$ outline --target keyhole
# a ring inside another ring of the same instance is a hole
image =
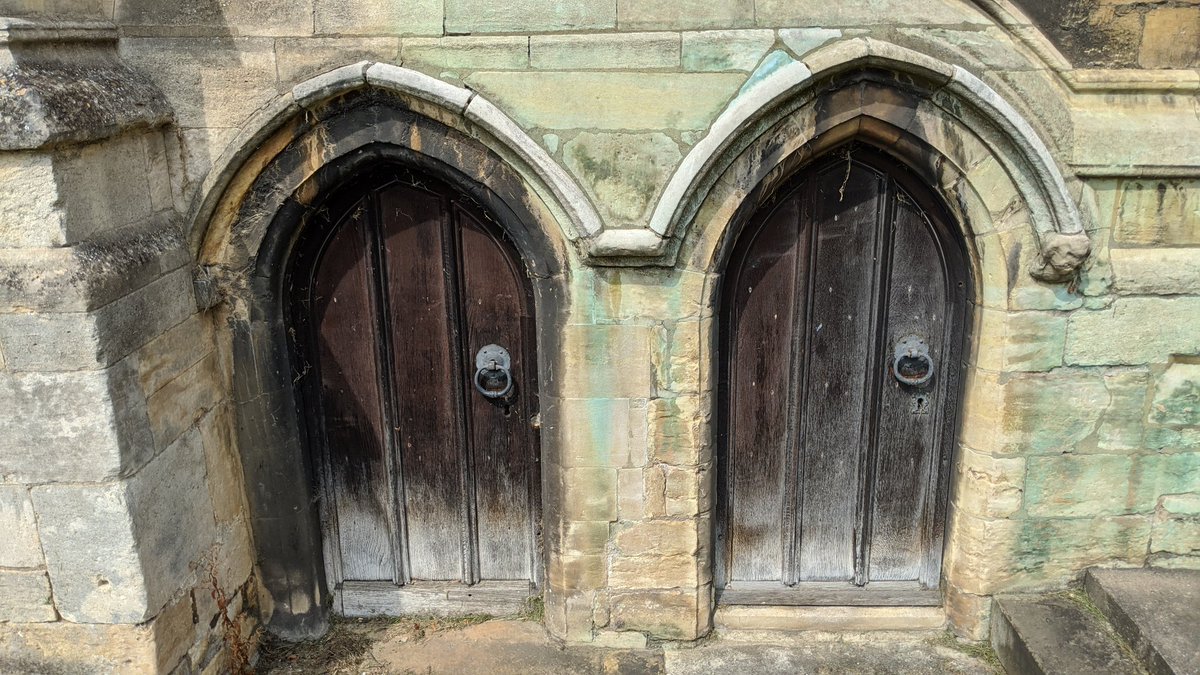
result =
[[[923,395],[919,395],[912,398],[911,410],[912,414],[928,414],[928,398]]]

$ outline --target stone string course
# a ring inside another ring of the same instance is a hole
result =
[[[71,48],[134,69],[160,90],[174,117],[154,114],[78,135],[44,136],[0,154],[0,557],[0,671],[49,663],[98,672],[219,672],[275,608],[260,592],[232,405],[234,363],[222,308],[199,311],[191,280],[200,261],[187,242],[204,223],[185,222],[211,169],[252,115],[312,76],[365,60],[401,65],[487,96],[577,181],[608,229],[644,229],[675,168],[729,103],[767,74],[830,42],[864,36],[888,41],[969,70],[1004,97],[1045,141],[1084,214],[1093,251],[1077,280],[1044,285],[1020,267],[1037,247],[1026,206],[1013,196],[1004,168],[985,159],[969,167],[964,183],[991,217],[975,233],[978,297],[944,565],[945,617],[961,635],[982,638],[993,593],[1064,587],[1089,565],[1200,567],[1200,121],[1185,70],[1179,92],[1164,91],[1161,75],[1132,70],[1123,77],[1147,90],[1069,92],[1055,73],[981,10],[941,0],[858,4],[736,0],[725,2],[382,0],[235,0],[219,3],[59,0],[55,14],[116,23],[118,42]],[[720,233],[696,232],[672,268],[590,266],[568,249],[568,296],[562,303],[561,381],[542,406],[557,408],[544,465],[557,512],[546,521],[546,621],[552,632],[569,640],[636,645],[650,638],[695,640],[711,630],[715,395],[714,290],[721,278],[698,250]],[[1143,41],[1137,55],[1145,67],[1186,63],[1196,40]],[[1159,9],[1146,16],[1146,33],[1191,29],[1200,10],[1182,7],[1169,23]],[[41,48],[0,42],[0,68]],[[740,620],[767,628],[787,612],[761,611]]]

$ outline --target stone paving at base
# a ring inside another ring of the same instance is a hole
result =
[[[374,642],[355,660],[326,665],[289,662],[286,656],[270,667],[260,667],[259,672],[299,675],[310,672],[355,673],[409,673],[425,675],[480,673],[499,675],[565,675],[599,673],[691,675],[733,673],[740,675],[763,675],[769,673],[1002,673],[991,660],[988,650],[969,643],[960,643],[947,634],[926,632],[912,633],[886,632],[854,633],[805,632],[801,633],[740,632],[715,635],[697,643],[651,645],[644,648],[565,646],[551,638],[541,625],[531,621],[493,620],[459,629],[442,630],[422,636],[403,622],[369,632]]]

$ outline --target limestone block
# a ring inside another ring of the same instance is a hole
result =
[[[711,489],[711,473],[703,468],[684,468],[665,466],[663,471],[665,510],[666,516],[695,516],[701,513],[702,505],[708,506]]]
[[[1109,251],[1113,276],[1113,288],[1117,293],[1171,295],[1187,293],[1200,293],[1200,248],[1144,249],[1134,249],[1114,248]]]
[[[1095,448],[1089,442],[1080,443],[1080,449],[1090,451],[1135,450],[1142,447],[1144,427],[1144,411],[1150,377],[1148,370],[1139,369],[1115,369],[1104,372],[1104,380],[1110,399],[1094,436]]]
[[[563,146],[564,163],[580,182],[599,209],[602,217],[609,227],[642,227],[648,222],[651,208],[681,157],[679,148],[675,141],[664,133],[642,134],[613,134],[582,132]]]
[[[233,417],[227,405],[220,405],[202,419],[198,426],[202,435],[207,467],[207,483],[214,509],[215,518],[218,525],[231,523],[242,518],[248,518],[243,468],[233,434]]]
[[[52,622],[58,620],[51,598],[49,579],[44,571],[0,570],[0,623],[5,621],[20,622]],[[0,668],[4,662],[0,660]]]
[[[607,569],[605,555],[574,555],[562,554],[551,560],[547,572],[549,585],[553,588],[565,591],[588,590],[605,587],[607,580]]]
[[[870,0],[866,2],[846,3],[830,3],[817,0],[759,0],[755,4],[755,15],[758,25],[765,26],[780,25],[811,25],[814,17],[820,17],[821,25],[829,27],[866,26],[882,24],[920,26],[930,24],[992,24],[991,20],[973,7],[948,0],[922,0],[918,2],[905,2],[901,0]]]
[[[638,33],[531,36],[528,46],[531,65],[535,68],[551,70],[612,70],[629,69],[633,70],[672,69],[680,67],[680,36],[676,33],[653,32],[649,33]]]
[[[699,465],[707,440],[707,427],[704,423],[705,411],[701,410],[702,400],[695,396],[680,396],[669,398],[657,398],[649,401],[648,410],[650,429],[650,458],[654,461],[675,465]]]
[[[1116,191],[1114,220],[1111,224],[1114,243],[1140,246],[1158,245],[1175,246],[1200,245],[1200,180],[1190,179],[1165,180],[1156,181],[1140,180],[1122,181]]]
[[[689,520],[649,520],[641,522],[629,524],[616,531],[614,543],[620,553],[620,557],[655,556],[660,557],[683,556],[692,556],[692,561],[699,550],[699,536],[696,522]]]
[[[954,492],[956,505],[967,513],[986,518],[1009,518],[1021,508],[1023,498],[1026,459],[1017,457],[998,457],[961,447],[957,460]]]
[[[656,28],[665,29],[726,28],[754,26],[754,0],[677,0],[667,3],[650,3],[637,0],[617,0],[617,25],[623,30],[652,29]]]
[[[530,51],[529,38],[522,36],[468,36],[470,37],[416,38],[403,40],[401,55],[407,67],[414,63],[459,70],[499,70],[504,69],[523,70],[528,68],[530,63]]]
[[[606,521],[572,521],[565,524],[561,540],[562,552],[569,555],[604,555],[609,536],[610,522]]]
[[[126,361],[108,370],[65,373],[26,373],[0,374],[0,410],[5,411],[6,421],[0,428],[0,477],[9,482],[39,483],[50,481],[103,481],[134,472],[153,455],[154,445],[143,396],[131,367]]]
[[[1194,354],[1200,352],[1200,297],[1155,298],[1151,297],[1117,298],[1110,309],[1074,312],[1069,318],[1065,362],[1072,365],[1131,365],[1166,362],[1170,354]]]
[[[1159,451],[1188,451],[1200,449],[1200,429],[1194,428],[1171,428],[1149,425],[1145,430],[1144,443],[1146,448]]]
[[[1160,506],[1167,513],[1178,516],[1200,516],[1200,492],[1194,493],[1164,495],[1160,500]]]
[[[1164,495],[1182,494],[1196,489],[1200,484],[1200,452],[1179,452],[1181,453],[1146,455],[1135,458],[1134,470],[1130,480],[1130,491],[1143,506],[1142,511],[1150,512]]]
[[[123,675],[154,675],[157,671],[157,653],[153,628],[148,625],[128,625],[81,624],[68,622],[33,624],[8,623],[0,622],[0,670],[16,673],[48,672],[65,673],[119,673]]]
[[[616,508],[616,469],[583,467],[563,469],[563,508],[562,517],[567,520],[606,521],[615,521],[617,517]]]
[[[651,268],[604,268],[596,270],[591,293],[597,300],[593,316],[597,322],[625,322],[660,323],[665,321],[678,322],[676,332],[686,333],[696,328],[696,323],[688,320],[697,319],[705,313],[705,288],[708,280],[704,274],[688,270],[670,271]]]
[[[0,531],[3,535],[4,544],[0,549],[0,568],[25,568],[42,567],[44,563],[33,506],[29,496],[29,487],[22,485],[0,485]]]
[[[1050,373],[1004,376],[1002,381],[980,374],[972,378],[963,426],[965,443],[976,450],[1001,454],[1032,454],[1057,453],[1070,449],[1093,434],[1111,399],[1101,373],[1087,371],[1060,369]]]
[[[656,347],[652,352],[655,364],[655,385],[657,394],[669,392],[684,395],[693,395],[710,389],[709,377],[711,365],[712,331],[711,320],[704,319],[699,321],[685,321],[673,324],[665,323],[655,329]]]
[[[291,85],[343,66],[366,60],[393,63],[400,62],[400,39],[393,37],[364,37],[358,38],[309,37],[305,38],[282,38],[276,41],[276,56],[279,83]]]
[[[594,72],[571,73],[561,72],[514,73],[510,72],[477,72],[465,79],[468,84],[511,115],[522,127],[555,129],[645,130],[669,129],[684,130],[704,130],[746,78],[738,73],[686,73],[682,74]]]
[[[1031,61],[1006,33],[998,27],[982,28],[976,26],[966,30],[944,27],[901,28],[889,41],[900,46],[912,49],[947,63],[954,63],[979,74],[986,70],[1007,71],[1028,70],[1035,67],[1042,67],[1041,63]]]
[[[625,555],[612,558],[609,574],[609,584],[611,589],[657,589],[694,588],[698,582],[698,562],[694,555],[681,555],[636,557]]]
[[[45,154],[32,152],[10,153],[0,153],[0,183],[6,187],[0,195],[0,248],[22,248],[62,246],[67,240],[63,211],[51,157]]]
[[[563,393],[568,397],[584,397],[644,398],[650,396],[652,385],[651,326],[609,324],[605,325],[567,325],[564,331],[565,365],[562,380]]]
[[[1014,591],[1059,587],[1078,576],[1087,567],[1099,564],[1122,564],[1139,566],[1144,562],[1150,531],[1150,519],[1143,516],[1118,516],[1101,518],[1031,520],[1022,523],[1012,549],[1013,554],[1008,563],[1012,579],[1006,589]]]
[[[1007,519],[979,518],[952,504],[949,512],[949,526],[947,542],[943,563],[944,573],[949,581],[964,592],[976,595],[990,595],[1010,581],[1013,573],[1009,553],[1018,534],[1019,522]]]
[[[319,35],[441,35],[443,31],[442,0],[405,0],[401,2],[380,2],[376,0],[313,0],[315,33]]]
[[[1090,106],[1087,100],[1080,101],[1074,109],[1074,164],[1107,168],[1119,166],[1178,166],[1186,163],[1200,151],[1200,140],[1195,132],[1200,131],[1200,123],[1184,96],[1134,96],[1124,97],[1098,96]],[[1170,184],[1176,181],[1151,179],[1134,181],[1151,186],[1161,183]],[[1131,134],[1135,134],[1138,142],[1127,142]]]
[[[973,641],[987,640],[992,602],[992,598],[965,593],[952,584],[947,584],[945,591],[944,606],[946,617],[951,627],[958,636]]]
[[[58,18],[85,19],[94,19],[107,15],[112,9],[112,3],[105,0],[38,0],[31,2],[27,0],[5,0],[0,6],[5,16],[14,17],[39,17],[50,16]]]
[[[610,603],[610,627],[615,630],[635,630],[670,639],[690,640],[699,637],[698,615],[701,611],[700,606],[700,593],[694,590],[617,592],[612,593]]]
[[[87,239],[97,233],[143,222],[155,213],[142,134],[132,134],[94,144],[61,150],[55,155],[55,176],[58,183],[67,227],[67,244]]]
[[[173,442],[186,429],[190,428],[210,410],[217,405],[224,395],[218,374],[217,355],[212,352],[147,398],[147,409],[157,448],[163,448]]]
[[[1137,62],[1144,68],[1200,68],[1200,10],[1195,7],[1169,7],[1157,6],[1145,14],[1143,32]]]
[[[1149,419],[1156,424],[1190,426],[1200,426],[1200,364],[1181,362],[1171,364],[1158,380]]]
[[[195,312],[191,268],[182,267],[90,313],[34,314],[0,314],[0,342],[3,346],[10,370],[73,370],[103,368],[123,358],[169,328],[176,325]]]
[[[312,0],[223,0],[219,4],[214,2],[194,2],[176,3],[157,0],[123,0],[116,3],[116,23],[128,30],[132,27],[179,27],[196,32],[205,28],[236,35],[306,35],[312,33]]]
[[[1029,458],[1026,491],[1027,510],[1030,515],[1042,517],[1072,517],[1145,512],[1153,509],[1154,500],[1147,500],[1132,490],[1134,459],[1128,456],[1118,455],[1062,455],[1057,456]]]
[[[774,43],[775,37],[771,30],[715,30],[711,31],[688,32],[682,33],[682,66],[685,71],[753,71]]]
[[[143,391],[149,396],[190,368],[214,349],[213,327],[211,317],[201,314],[193,314],[150,341],[138,350],[136,362],[139,382]]]
[[[1064,344],[1066,335],[1066,318],[1062,313],[1040,312],[1018,312],[1006,313],[984,309],[979,312],[980,328],[976,345],[976,362],[979,367],[997,371],[1047,371],[1062,365]]]
[[[610,0],[579,0],[572,2],[558,2],[551,0],[516,0],[512,2],[498,3],[485,0],[445,0],[445,31],[452,34],[517,32],[521,33],[612,28],[616,26],[616,5]]]
[[[719,628],[735,631],[833,631],[858,633],[862,631],[935,631],[944,628],[947,617],[941,608],[933,607],[835,607],[741,606],[733,605],[719,608],[714,618]]]
[[[158,612],[182,586],[192,583],[194,566],[215,541],[213,509],[205,483],[195,477],[205,475],[205,460],[199,430],[191,430],[131,478],[111,483],[41,485],[31,491],[58,610],[68,621],[92,623],[140,623]]]
[[[640,469],[620,469],[618,473],[618,515],[620,521],[636,520],[642,518],[645,513],[645,484],[644,471]]]
[[[646,419],[644,407],[633,408],[629,399],[562,399],[560,418],[563,427],[561,465],[571,467],[622,467],[643,466],[645,457]]]
[[[164,92],[173,108],[179,125],[183,127],[238,127],[253,113],[276,96],[276,70],[274,41],[268,38],[227,38],[217,41],[207,38],[127,38],[120,40],[119,49],[125,61],[147,75]]]

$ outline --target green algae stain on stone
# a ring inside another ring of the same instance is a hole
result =
[[[797,62],[783,50],[776,50],[767,55],[767,56],[753,73],[749,77],[737,93],[737,97],[744,95],[760,82],[767,78],[776,71],[785,66]]]
[[[651,206],[682,156],[677,143],[665,134],[602,133],[582,132],[563,146],[564,164],[579,180],[598,207],[607,226],[620,228],[639,227],[648,222]]]
[[[1175,363],[1170,365],[1159,381],[1153,402],[1150,419],[1153,423],[1175,426],[1200,426],[1200,364],[1186,363]]]

